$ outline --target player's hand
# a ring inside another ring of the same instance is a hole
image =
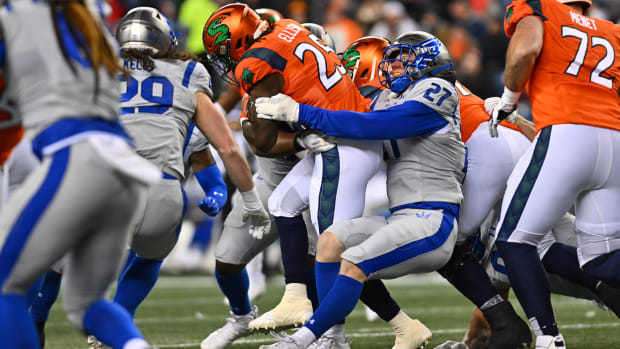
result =
[[[289,96],[280,93],[271,97],[261,97],[256,99],[255,104],[256,111],[259,118],[288,122],[297,122],[299,118],[299,104]]]
[[[485,108],[490,117],[488,124],[489,126],[489,131],[492,137],[498,137],[497,128],[501,121],[506,120],[512,123],[516,122],[517,118],[517,114],[516,112],[520,93],[511,91],[507,88],[505,88],[501,98],[488,98],[485,102]]]
[[[307,129],[300,132],[295,136],[295,142],[301,147],[310,151],[314,153],[320,153],[328,151],[335,147],[334,141],[335,141],[334,137],[327,136],[320,131],[311,129]]]
[[[271,223],[268,214],[265,209],[261,206],[257,208],[253,209],[249,208],[244,205],[243,222],[249,223],[249,234],[254,238],[259,240],[263,238],[263,236],[269,233],[271,227]]]
[[[226,202],[226,194],[214,191],[211,194],[207,195],[205,199],[201,200],[198,204],[199,208],[209,216],[216,216],[222,209]]]
[[[249,234],[256,239],[262,239],[264,235],[269,233],[271,226],[269,215],[262,204],[255,188],[253,188],[245,192],[240,192],[243,202],[244,213],[243,214],[243,222],[249,223]]]

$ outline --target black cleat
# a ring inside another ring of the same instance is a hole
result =
[[[596,294],[598,298],[602,301],[604,305],[608,308],[620,319],[620,289],[615,288],[608,285],[602,282],[601,282],[596,290]]]
[[[528,348],[532,341],[532,336],[528,324],[517,315],[509,301],[504,301],[482,312],[490,325],[491,329],[491,335],[488,342],[488,349],[515,349]]]

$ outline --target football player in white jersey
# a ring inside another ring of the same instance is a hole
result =
[[[41,163],[11,198],[0,214],[0,336],[4,348],[38,348],[39,342],[24,297],[25,290],[56,261],[66,255],[64,306],[70,323],[79,331],[93,333],[109,346],[120,349],[148,348],[147,344],[126,311],[119,305],[103,299],[104,292],[119,268],[136,203],[144,199],[145,185],[160,181],[161,172],[154,166],[135,154],[130,145],[131,141],[118,121],[119,100],[118,75],[121,71],[112,38],[96,13],[94,2],[72,1],[15,1],[0,9],[0,27],[3,36],[0,60],[5,67],[9,97],[21,117],[34,151]]]

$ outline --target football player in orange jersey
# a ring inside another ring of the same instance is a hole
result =
[[[205,25],[204,44],[213,65],[221,70],[223,77],[240,86],[251,96],[250,106],[254,98],[271,96],[281,92],[306,103],[334,110],[343,109],[365,111],[367,106],[353,83],[345,74],[335,53],[320,40],[295,21],[284,19],[272,25],[260,20],[257,14],[244,4],[232,4],[223,7],[212,15]],[[285,267],[286,290],[282,302],[258,321],[251,322],[250,326],[258,329],[290,326],[303,323],[312,314],[312,307],[306,297],[306,282],[309,272],[306,265],[307,237],[300,212],[310,205],[312,220],[318,232],[322,231],[333,222],[360,216],[363,209],[365,185],[380,165],[380,143],[338,140],[336,146],[323,153],[309,154],[291,170],[274,192],[269,200],[270,211],[276,218],[278,230],[288,232],[280,237],[283,260]],[[279,156],[292,154],[300,149],[295,146],[296,133],[286,130],[286,124],[257,119],[252,106],[248,111],[248,121],[242,122],[244,134],[260,156]],[[384,298],[390,298],[382,283],[376,283],[379,292],[384,292]],[[305,187],[296,185],[301,182],[309,183]],[[318,264],[317,269],[332,267]],[[320,294],[322,281],[318,280]],[[344,327],[339,326],[342,336]],[[235,75],[228,75],[233,70]]]
[[[537,336],[536,348],[565,348],[565,342],[556,325],[549,294],[549,285],[535,248],[550,227],[574,204],[576,212],[575,230],[579,240],[578,255],[581,269],[613,286],[620,287],[620,212],[617,208],[620,204],[620,158],[612,155],[620,151],[620,108],[618,89],[620,85],[620,61],[614,59],[620,46],[620,27],[608,21],[586,17],[586,11],[592,0],[518,0],[508,5],[505,22],[506,33],[512,37],[508,48],[504,79],[505,87],[502,98],[491,113],[491,129],[515,109],[521,91],[527,87],[538,136],[519,162],[509,179],[503,201],[500,221],[496,232],[498,249],[503,258],[514,290]]]

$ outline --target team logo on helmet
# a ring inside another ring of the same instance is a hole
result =
[[[215,38],[214,47],[217,47],[220,43],[224,42],[229,39],[230,39],[231,35],[230,36],[230,31],[227,25],[221,23],[225,18],[225,16],[221,16],[214,20],[207,28],[207,34],[212,37]],[[217,52],[220,54],[224,54],[225,52]],[[225,51],[225,47],[221,46],[224,50]]]
[[[246,67],[243,71],[242,74],[241,80],[246,83],[248,84],[252,84],[254,74]]]
[[[513,8],[511,8],[513,7],[509,8],[506,14],[506,23],[509,24],[510,24],[510,18],[512,17],[513,13]]]
[[[360,58],[360,52],[356,49],[360,46],[358,45],[352,45],[351,47],[347,48],[345,52],[343,54],[342,59],[345,63],[344,67],[348,69],[350,68],[354,68]]]

